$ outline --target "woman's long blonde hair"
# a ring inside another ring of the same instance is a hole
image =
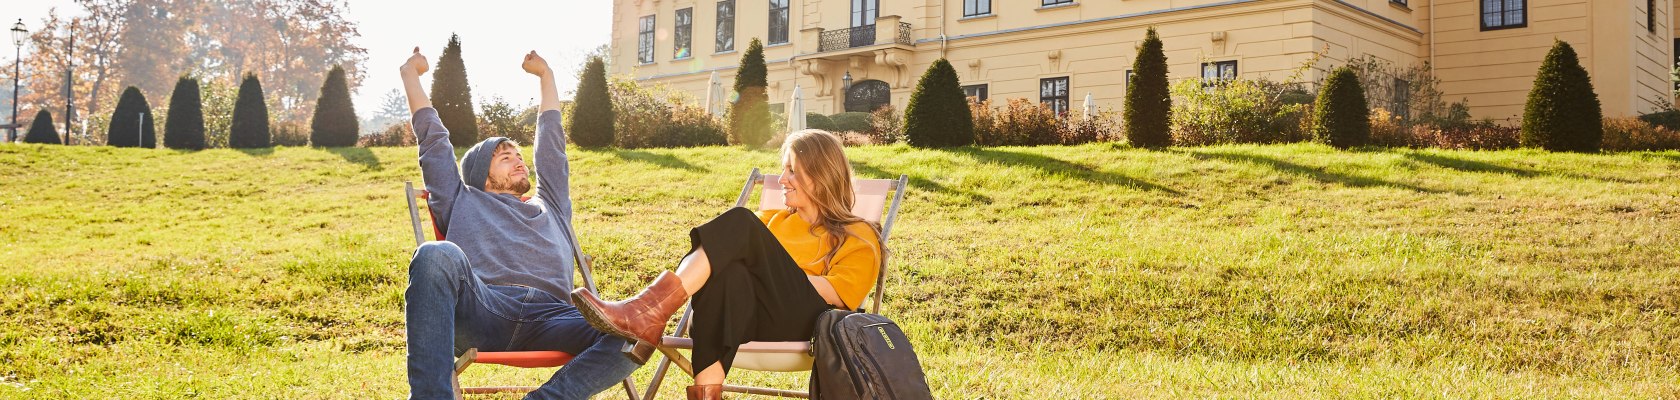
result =
[[[810,208],[818,214],[817,223],[812,225],[811,231],[814,235],[818,226],[824,229],[831,248],[822,258],[815,261],[824,263],[824,276],[832,268],[831,261],[848,237],[862,238],[847,229],[850,224],[867,221],[851,213],[855,200],[852,169],[843,151],[843,142],[831,133],[815,129],[807,129],[791,133],[784,142],[782,148],[782,162],[785,167],[796,160],[800,168],[798,174],[808,178],[809,186],[799,188],[811,202]],[[878,236],[880,227],[873,223],[867,224]],[[880,243],[868,243],[871,248],[879,249]]]

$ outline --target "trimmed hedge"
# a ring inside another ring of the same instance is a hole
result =
[[[1144,41],[1138,46],[1136,58],[1132,67],[1135,81],[1127,92],[1123,113],[1123,122],[1129,139],[1134,146],[1149,148],[1165,147],[1171,144],[1171,122],[1172,101],[1167,80],[1167,59],[1164,54],[1163,44],[1154,28],[1150,27],[1147,31]]]
[[[195,78],[183,75],[177,82],[171,95],[165,127],[164,140],[165,147],[173,149],[198,150],[205,148],[205,132],[199,81]]]
[[[1545,58],[1537,74],[1524,111],[1521,130],[1521,142],[1524,147],[1537,147],[1552,151],[1596,152],[1600,149],[1604,133],[1602,124],[1603,116],[1600,101],[1595,93],[1588,73],[1579,63],[1578,56],[1568,43],[1554,39],[1554,45]]]
[[[816,129],[833,132],[837,132],[835,124],[829,117],[819,113],[809,112],[806,115],[806,126],[811,129]]]
[[[859,112],[841,112],[833,115],[829,117],[833,124],[835,131],[844,132],[850,132],[869,133],[873,128],[873,122],[871,113]]]
[[[1347,148],[1365,145],[1369,142],[1371,134],[1370,111],[1357,75],[1350,66],[1342,66],[1333,71],[1322,87],[1314,108],[1314,125],[1312,131],[1315,140],[1338,148]]]
[[[51,114],[48,110],[42,109],[36,114],[24,139],[24,143],[47,144],[62,144],[54,125]]]
[[[265,95],[260,82],[255,74],[247,73],[244,78],[239,88],[232,115],[229,146],[233,148],[263,148],[270,147],[270,135],[269,115],[265,100]]]
[[[359,120],[356,115],[349,93],[344,70],[341,66],[333,66],[322,86],[311,123],[310,145],[317,147],[347,147],[356,145],[359,133]]]
[[[951,147],[971,145],[975,142],[974,125],[966,96],[961,89],[957,73],[946,59],[941,58],[935,61],[925,72],[911,96],[906,109],[903,130],[909,144],[915,147]]]
[[[129,86],[123,91],[113,112],[107,131],[106,144],[115,147],[131,147],[156,148],[155,118],[145,97],[137,87]]]

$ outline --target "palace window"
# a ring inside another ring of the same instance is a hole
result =
[[[734,23],[735,19],[734,8],[734,0],[724,0],[717,3],[717,11],[715,51],[720,53],[734,50]]]
[[[1526,0],[1481,0],[1481,29],[1485,31],[1490,30],[1505,29],[1526,27]]]
[[[769,25],[768,44],[782,44],[788,42],[789,30],[789,0],[770,0],[769,5]]]
[[[971,17],[982,16],[991,14],[991,0],[963,0],[963,13],[964,17]]]
[[[1058,77],[1056,78],[1047,78],[1041,79],[1040,86],[1040,90],[1041,104],[1049,108],[1059,116],[1065,116],[1069,109],[1069,77]]]
[[[675,17],[676,30],[674,36],[674,59],[680,59],[687,58],[692,56],[692,8],[685,8],[676,10]]]
[[[639,21],[638,42],[638,62],[642,64],[649,64],[654,62],[654,39],[655,15],[642,16]]]

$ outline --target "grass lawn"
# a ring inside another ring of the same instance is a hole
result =
[[[885,309],[913,338],[938,398],[1680,398],[1680,152],[1593,154],[1411,150],[1344,152],[1316,145],[1234,146],[1148,151],[1103,144],[1072,147],[919,149],[895,146],[850,149],[860,176],[911,176],[911,189],[892,237],[893,265]],[[420,179],[413,148],[174,151],[0,144],[0,398],[395,398],[405,396],[402,294],[411,242],[401,182]],[[571,151],[578,224],[585,251],[596,255],[605,298],[626,296],[675,263],[687,246],[685,230],[726,209],[749,168],[775,168],[776,154],[730,148]],[[549,372],[477,366],[462,379],[469,384],[538,382]],[[805,375],[740,372],[731,381],[802,387]],[[687,378],[668,379],[662,396],[676,399]],[[645,384],[653,369],[646,366],[634,376]]]

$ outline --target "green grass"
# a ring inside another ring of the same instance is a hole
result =
[[[1343,152],[1316,145],[1210,147],[1153,151],[1103,146],[921,150],[898,146],[849,149],[860,176],[911,176],[911,188],[891,240],[893,269],[886,310],[912,336],[939,398],[1395,398],[1680,398],[1680,152],[1597,154],[1407,150]],[[394,398],[406,395],[401,294],[411,242],[401,181],[419,179],[413,148],[173,152],[160,150],[0,145],[0,397]],[[775,168],[776,154],[727,148],[629,151],[573,151],[574,190],[584,250],[598,257],[599,280],[607,297],[626,296],[675,263],[687,246],[684,231],[728,207],[749,168]],[[475,366],[465,383],[539,382],[549,371]],[[741,372],[731,381],[802,387],[804,375]],[[676,398],[687,378],[668,378],[663,397]],[[635,374],[645,384],[653,368]]]

